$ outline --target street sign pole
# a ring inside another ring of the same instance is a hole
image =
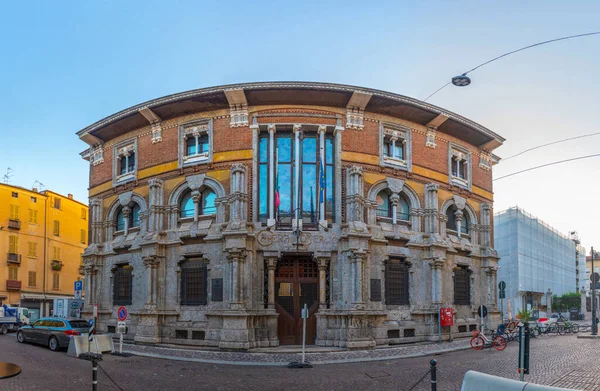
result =
[[[520,381],[524,381],[525,373],[525,346],[524,325],[520,321],[519,326],[519,371]]]
[[[591,266],[592,294],[592,298],[591,302],[592,308],[592,324],[591,335],[597,335],[598,327],[596,320],[597,315],[596,306],[596,287],[597,281],[595,272],[594,267],[594,263],[595,253],[593,247],[591,247]]]
[[[288,364],[288,368],[312,368],[311,364],[305,361],[305,356],[306,334],[306,322],[309,316],[309,311],[306,303],[301,311],[301,315],[303,322],[303,333],[301,361],[300,363],[296,362],[292,362]]]

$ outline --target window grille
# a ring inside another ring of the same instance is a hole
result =
[[[385,296],[387,305],[409,305],[409,266],[407,262],[399,259],[391,259],[386,263],[385,270]]]
[[[133,278],[132,274],[133,268],[128,265],[118,267],[115,271],[114,276],[114,283],[113,304],[118,305],[132,305],[132,286]]]
[[[181,267],[181,305],[207,305],[207,264],[203,261],[185,261]]]
[[[469,269],[465,267],[461,267],[454,270],[454,304],[459,305],[470,305],[470,277],[471,273]]]

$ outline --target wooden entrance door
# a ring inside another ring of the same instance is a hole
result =
[[[315,314],[319,304],[319,273],[317,264],[310,259],[294,258],[285,258],[278,262],[275,278],[275,309],[279,313],[278,322],[278,335],[280,344],[302,344],[302,325],[301,310],[306,303],[309,310],[309,317],[307,321],[306,344],[314,344],[316,336],[316,319]]]

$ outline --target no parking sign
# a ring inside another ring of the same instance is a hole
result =
[[[121,305],[118,309],[118,314],[117,312],[118,317],[118,320],[124,322],[127,318],[128,317],[128,313],[126,307],[122,306]]]

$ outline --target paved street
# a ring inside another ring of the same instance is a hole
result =
[[[430,357],[424,357],[374,362],[320,365],[312,369],[298,370],[269,366],[242,366],[207,364],[140,357],[122,358],[106,355],[101,367],[106,373],[99,371],[99,390],[159,390],[277,390],[281,389],[340,390],[347,389],[409,390],[428,370]],[[67,390],[90,389],[91,364],[66,356],[66,352],[54,353],[43,347],[18,344],[13,334],[0,337],[0,360],[16,363],[24,370],[20,376],[0,382],[0,389],[13,391],[24,390]],[[527,379],[539,383],[591,390],[600,390],[600,365],[596,358],[595,363],[588,363],[600,346],[600,341],[578,339],[574,336],[540,338],[532,340],[531,374]],[[438,355],[438,390],[458,390],[465,372],[470,369],[516,379],[517,344],[513,341],[503,353],[492,350],[478,351],[466,350]],[[416,386],[413,390],[428,390],[427,379]],[[112,384],[107,374],[119,385]]]

